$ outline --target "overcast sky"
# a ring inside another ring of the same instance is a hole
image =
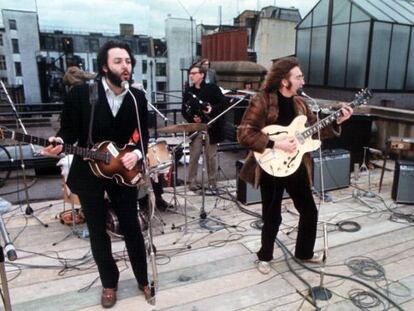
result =
[[[0,0],[0,9],[14,9],[34,11],[38,10],[40,28],[59,29],[90,32],[97,31],[102,32],[119,33],[119,23],[134,23],[135,34],[147,34],[159,38],[164,37],[165,31],[164,22],[168,15],[179,18],[194,18],[197,24],[219,24],[219,8],[221,4],[222,24],[233,24],[233,19],[239,13],[247,9],[256,10],[269,5],[274,5],[282,7],[298,7],[303,18],[319,0],[209,0]]]

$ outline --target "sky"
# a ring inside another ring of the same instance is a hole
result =
[[[168,16],[189,19],[193,17],[197,24],[202,24],[214,25],[219,23],[219,13],[221,5],[222,24],[232,25],[235,16],[247,9],[256,10],[269,5],[275,5],[281,7],[298,7],[303,18],[319,0],[197,0],[0,0],[0,9],[14,9],[30,11],[37,11],[39,15],[40,30],[53,29],[73,31],[119,33],[119,23],[126,23],[134,24],[134,34],[144,34],[159,38],[164,37],[165,33],[164,21]]]

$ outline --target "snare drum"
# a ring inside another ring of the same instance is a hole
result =
[[[118,219],[113,209],[108,207],[107,211],[106,226],[106,230],[108,234],[112,237],[119,238],[123,238],[123,236],[121,233]],[[140,225],[141,231],[142,232],[146,231],[148,228],[148,223],[143,214],[141,211],[138,211],[137,214],[138,221]]]
[[[149,144],[147,158],[150,172],[163,173],[167,172],[169,168],[172,164],[171,154],[169,153],[168,148],[166,141],[160,141],[155,143]]]

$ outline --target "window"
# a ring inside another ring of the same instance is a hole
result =
[[[156,76],[166,76],[166,63],[156,63]]]
[[[8,78],[6,77],[1,77],[1,79],[6,86],[8,83]]]
[[[0,34],[0,46],[3,46],[3,34]]]
[[[9,26],[10,30],[17,30],[17,24],[15,19],[10,19],[9,22]]]
[[[43,40],[41,40],[43,44],[43,48],[46,50],[55,50],[55,38],[51,36],[47,36],[43,37]]]
[[[97,38],[93,39],[89,39],[89,46],[90,52],[97,52],[99,48],[99,39],[95,39]]]
[[[98,68],[97,67],[97,59],[93,58],[95,59],[92,59],[92,62],[93,72],[97,72]]]
[[[142,60],[142,74],[147,74],[147,60]]]
[[[147,80],[143,79],[145,80],[142,81],[144,89],[146,90],[148,85]]]
[[[18,39],[12,39],[12,49],[14,54],[16,54],[20,53],[19,50],[19,46]]]
[[[22,73],[21,62],[15,62],[14,65],[15,63],[15,68],[16,76],[22,76]]]
[[[158,102],[165,102],[166,100],[166,93],[165,95],[166,87],[166,82],[162,82],[158,81],[157,80],[156,85],[157,94],[156,98]],[[157,93],[160,92],[161,94]]]
[[[4,55],[0,55],[0,70],[7,70],[6,61],[5,56]]]

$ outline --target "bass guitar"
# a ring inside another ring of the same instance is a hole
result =
[[[143,168],[142,161],[138,161],[137,165],[131,170],[126,169],[122,163],[121,159],[125,154],[134,150],[133,146],[126,145],[122,148],[117,147],[117,145],[110,141],[104,141],[94,145],[91,149],[75,146],[68,144],[62,144],[63,152],[81,156],[87,161],[93,173],[98,177],[102,178],[113,179],[118,184],[132,187],[136,187],[143,177]],[[31,144],[39,145],[45,147],[46,147],[52,144],[46,139],[33,136],[10,130],[0,126],[0,139],[10,139]]]
[[[289,126],[270,125],[263,128],[262,132],[268,135],[270,139],[276,142],[281,140],[286,137],[294,137],[297,143],[298,148],[295,152],[289,153],[279,149],[271,148],[266,148],[263,153],[258,152],[254,152],[255,159],[263,170],[269,174],[276,177],[284,177],[293,174],[299,167],[302,161],[302,158],[305,153],[316,150],[320,147],[321,143],[318,139],[312,139],[312,136],[320,130],[330,124],[343,114],[338,110],[311,126],[306,128],[307,117],[303,115],[298,116],[293,120]],[[369,89],[364,89],[355,95],[355,99],[347,105],[354,107],[364,104],[373,96]]]

